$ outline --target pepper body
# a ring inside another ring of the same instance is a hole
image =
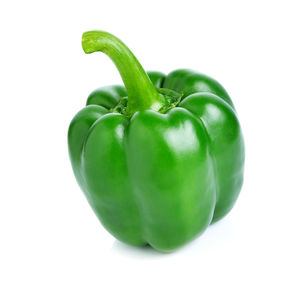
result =
[[[119,240],[132,245],[150,245],[160,251],[171,251],[183,245],[203,232],[211,223],[220,219],[231,210],[239,194],[243,182],[244,144],[240,125],[231,100],[223,87],[216,81],[206,76],[190,70],[176,70],[166,76],[159,72],[148,72],[147,78],[158,94],[151,104],[142,109],[147,103],[132,103],[131,110],[142,105],[140,110],[127,112],[132,95],[126,79],[115,61],[126,86],[111,86],[98,89],[91,93],[87,100],[87,105],[73,119],[69,128],[68,138],[70,158],[75,176],[92,208],[106,229]]]

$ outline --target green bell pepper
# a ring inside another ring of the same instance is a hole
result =
[[[232,102],[225,89],[215,80],[202,74],[186,69],[176,70],[167,75],[159,72],[150,72],[146,73],[136,58],[123,42],[111,34],[101,31],[91,31],[83,34],[82,45],[86,54],[100,51],[108,55],[117,67],[125,86],[110,86],[97,89],[91,93],[87,100],[87,105],[73,119],[70,125],[68,135],[69,154],[75,176],[93,210],[106,229],[120,241],[137,246],[148,244],[160,251],[171,251],[183,245],[203,232],[211,223],[220,219],[230,211],[238,197],[243,181],[244,153],[244,144],[240,125]]]

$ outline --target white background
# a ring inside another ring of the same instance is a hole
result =
[[[300,74],[300,12],[297,1],[129,1],[10,1],[0,3],[0,93],[1,97],[0,110],[1,135],[0,144],[1,171],[0,186],[0,282],[229,282],[299,282],[299,238],[300,140],[299,136]],[[202,236],[174,253],[161,254],[149,248],[134,248],[118,242],[104,230],[87,203],[74,178],[68,157],[67,144],[67,131],[70,120],[84,105],[88,94],[97,87],[121,82],[118,72],[110,60],[103,54],[85,55],[81,48],[81,33],[94,29],[106,30],[118,36],[129,46],[146,69],[168,72],[181,67],[196,69],[219,80],[230,93],[239,115],[246,143],[245,183],[236,205],[226,218],[209,228]]]

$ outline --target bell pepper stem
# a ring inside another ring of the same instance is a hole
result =
[[[165,103],[163,96],[159,94],[141,65],[133,54],[123,42],[112,34],[102,31],[89,31],[82,34],[82,46],[85,53],[89,54],[98,51],[102,52],[109,56],[117,68],[120,74],[128,93],[128,102],[126,110],[127,114],[131,116],[137,111],[150,109],[158,111]]]

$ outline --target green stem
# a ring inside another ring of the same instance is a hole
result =
[[[109,56],[116,66],[121,76],[128,93],[128,102],[126,111],[129,115],[133,115],[137,111],[150,109],[158,111],[164,104],[164,98],[159,94],[144,70],[134,55],[123,42],[116,37],[109,33],[101,31],[90,31],[84,33],[82,37],[82,46],[85,53],[92,53],[98,51],[102,52]]]

